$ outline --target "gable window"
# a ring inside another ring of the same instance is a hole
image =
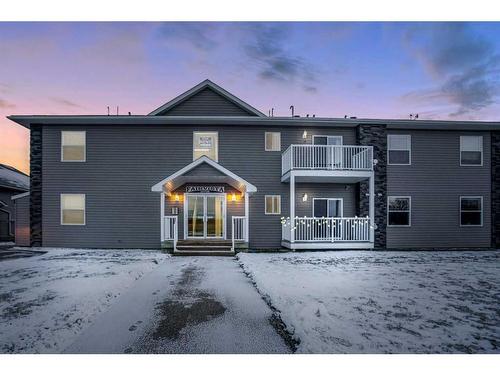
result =
[[[387,141],[388,145],[388,164],[393,165],[411,165],[411,135],[394,135],[388,135]]]
[[[193,161],[199,158],[202,156],[206,156],[213,160],[217,162],[218,160],[218,132],[193,132]]]
[[[265,151],[281,151],[281,133],[279,132],[265,132]]]
[[[460,166],[481,166],[483,163],[483,136],[460,136]]]
[[[61,220],[61,225],[85,225],[85,194],[60,194]]]
[[[279,214],[281,213],[281,196],[279,195],[266,195],[265,198],[265,213],[266,215]]]
[[[387,209],[388,215],[388,226],[411,226],[411,197],[388,196],[388,205]]]
[[[483,200],[483,196],[471,197],[464,196],[460,198],[460,226],[482,226],[482,218]]]
[[[86,131],[61,131],[61,161],[66,162],[86,162]]]

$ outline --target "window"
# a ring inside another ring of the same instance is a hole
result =
[[[85,194],[61,194],[60,198],[61,200],[61,225],[85,225]]]
[[[281,196],[279,195],[266,195],[265,198],[265,214],[267,215],[276,214],[280,214],[281,212]]]
[[[61,131],[61,161],[66,162],[86,162],[86,131]]]
[[[217,162],[218,160],[218,132],[193,132],[193,161],[199,158],[202,156],[206,156],[213,160]]]
[[[404,197],[388,196],[388,226],[411,226],[411,197]]]
[[[342,145],[343,143],[343,137],[341,136],[332,136],[314,135],[313,138],[313,144],[320,145]]]
[[[483,197],[477,196],[479,197],[460,197],[460,226],[482,226],[482,217]]]
[[[265,132],[265,151],[281,151],[281,136],[280,132]]]
[[[411,135],[388,135],[388,164],[397,165],[411,165]]]
[[[465,166],[481,166],[483,163],[483,136],[460,136],[460,165]]]
[[[313,198],[313,217],[343,217],[343,200],[340,198]]]

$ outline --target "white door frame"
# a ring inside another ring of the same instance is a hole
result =
[[[184,239],[226,239],[226,229],[227,221],[226,223],[227,213],[227,198],[225,193],[185,193],[184,196],[183,214],[184,220]],[[222,221],[223,219],[222,230],[223,230],[222,237],[207,237],[207,223],[206,225],[207,217],[207,196],[218,196],[223,197],[223,204]],[[188,236],[188,198],[192,196],[203,197],[203,236]]]

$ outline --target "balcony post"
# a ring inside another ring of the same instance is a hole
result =
[[[248,192],[245,191],[245,229],[244,227],[245,233],[245,242],[249,242],[249,196]]]
[[[295,232],[293,228],[295,227],[295,177],[294,172],[291,171],[290,174],[290,228],[290,243],[294,243],[295,236]]]
[[[160,214],[161,226],[161,241],[162,243],[165,239],[165,223],[164,225],[165,218],[164,220],[165,212],[165,196],[163,190],[160,194],[161,201],[160,204],[161,210]]]
[[[370,242],[374,242],[374,236],[375,228],[374,230],[375,222],[375,196],[374,179],[374,175],[372,174],[373,175],[369,177],[369,207],[370,229]]]

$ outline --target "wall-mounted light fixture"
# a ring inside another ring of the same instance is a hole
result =
[[[231,201],[234,202],[235,202],[237,198],[236,199],[236,194],[233,192],[231,196]]]
[[[305,192],[302,196],[302,201],[305,202],[308,200],[308,194],[306,193]]]
[[[308,130],[304,130],[303,135],[302,133],[302,137],[305,141],[307,138],[307,134],[308,136],[307,131]]]
[[[174,200],[177,202],[181,201],[180,200],[179,194],[177,192],[174,197]]]

